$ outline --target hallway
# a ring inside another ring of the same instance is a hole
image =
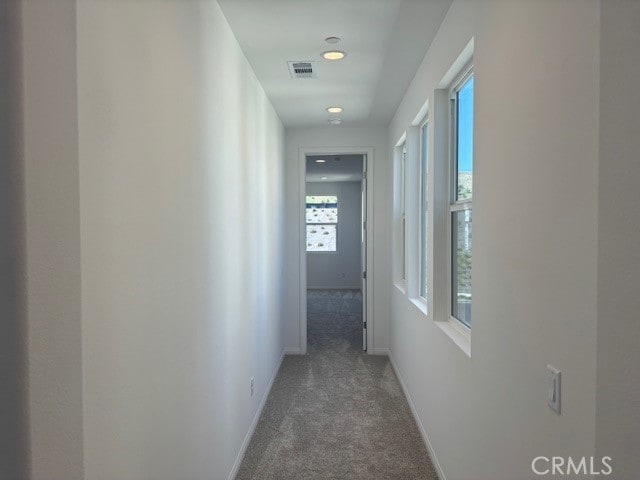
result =
[[[54,0],[0,0],[0,260],[0,385],[0,480],[107,480],[360,479],[530,480],[603,475],[611,462],[615,480],[640,479],[640,294],[639,122],[640,100],[640,1],[628,0]],[[306,216],[308,206],[332,215]],[[362,349],[362,321],[366,322],[366,354]],[[362,169],[345,169],[355,155]]]
[[[308,290],[308,356],[286,355],[272,389],[236,480],[281,479],[438,479],[388,357],[367,355],[361,351],[361,319],[362,295],[357,290]]]

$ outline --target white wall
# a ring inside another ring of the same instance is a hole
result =
[[[227,479],[283,353],[281,300],[283,204],[283,127],[241,51],[216,1],[116,2],[80,0],[77,9],[79,145],[82,269],[82,319],[85,479]],[[249,378],[255,376],[255,395],[250,397]]]
[[[589,456],[595,453],[596,308],[598,173],[598,45],[599,5],[595,1],[551,2],[454,1],[390,126],[389,141],[395,143],[427,99],[431,108],[430,138],[440,135],[433,125],[439,122],[434,91],[465,46],[474,38],[476,136],[475,147],[473,287],[474,299],[470,357],[429,317],[424,316],[395,286],[392,290],[391,355],[447,480],[480,479],[504,480],[538,478],[531,470],[531,462],[536,455]],[[553,364],[563,372],[562,415],[558,416],[546,406],[546,364]],[[432,163],[445,160],[430,148]],[[434,281],[443,282],[442,270]]]
[[[600,55],[600,171],[598,214],[598,298],[597,400],[596,451],[598,456],[610,455],[613,459],[615,478],[626,479],[637,478],[640,471],[640,457],[636,448],[640,443],[640,325],[638,319],[640,304],[638,289],[640,282],[640,255],[638,251],[638,237],[640,233],[640,211],[636,206],[640,176],[638,118],[640,99],[637,81],[640,76],[640,64],[638,60],[638,46],[640,42],[640,2],[608,0],[601,3]]]
[[[306,195],[337,195],[338,202],[337,252],[307,252],[307,288],[360,288],[361,284],[361,182],[306,182]]]
[[[23,151],[26,270],[27,347],[30,475],[33,479],[66,480],[83,478],[81,327],[79,207],[78,180],[75,4],[74,0],[53,1],[24,1],[22,8],[23,117],[24,121]]]
[[[367,321],[374,323],[373,332],[369,332],[369,353],[386,353],[389,345],[389,325],[388,321],[389,305],[390,234],[389,229],[390,207],[388,181],[389,169],[386,153],[388,149],[385,129],[376,127],[368,128],[356,128],[342,125],[337,127],[303,128],[287,128],[285,137],[286,155],[285,214],[286,221],[284,272],[284,302],[285,342],[287,350],[293,353],[302,351],[304,346],[300,344],[300,288],[305,282],[300,278],[301,238],[302,227],[299,212],[301,197],[300,172],[304,165],[300,159],[300,148],[325,148],[374,147],[374,156],[368,162],[369,176],[369,187],[373,195],[373,206],[370,219],[370,238],[368,254],[373,256],[373,271],[368,271],[368,291],[373,294],[374,304]]]

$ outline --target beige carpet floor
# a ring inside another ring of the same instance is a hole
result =
[[[359,291],[309,290],[308,295],[308,354],[286,356],[274,384],[237,476],[237,480],[363,479],[372,480],[395,479],[420,480],[434,480],[438,478],[431,463],[407,402],[387,357],[367,355],[362,352],[361,308],[362,298]]]

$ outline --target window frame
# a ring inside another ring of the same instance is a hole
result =
[[[419,208],[418,212],[419,218],[419,243],[418,247],[419,259],[418,286],[418,298],[424,302],[425,306],[428,305],[429,285],[429,253],[430,248],[429,237],[430,233],[429,226],[429,219],[430,203],[428,198],[429,192],[429,116],[427,112],[419,125],[420,162],[419,195]]]
[[[407,227],[407,220],[406,216],[407,204],[407,149],[407,141],[406,140],[401,144],[400,173],[400,186],[401,190],[400,195],[400,219],[401,223],[400,234],[400,246],[401,250],[400,267],[400,280],[403,285],[407,286]]]
[[[409,132],[405,130],[396,142],[393,149],[392,190],[392,282],[402,295],[406,296],[408,291],[407,244],[407,224],[406,219],[407,210],[406,172],[408,165]]]
[[[472,327],[453,315],[453,284],[454,258],[455,252],[453,242],[453,213],[468,210],[473,211],[473,190],[469,199],[458,200],[458,114],[457,110],[459,92],[466,84],[469,79],[474,76],[473,59],[471,59],[450,84],[449,93],[450,110],[449,137],[448,184],[447,227],[447,239],[448,251],[447,255],[448,271],[448,316],[452,325],[469,340]],[[475,136],[475,108],[471,134]],[[475,170],[475,161],[472,168],[472,183]],[[475,103],[475,84],[473,99]]]

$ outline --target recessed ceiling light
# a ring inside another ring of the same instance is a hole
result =
[[[330,37],[325,38],[325,42],[331,44],[336,44],[340,42],[342,40],[338,37],[334,36],[330,36]]]
[[[326,160],[324,159],[318,159],[314,161],[317,163],[326,163]]]
[[[328,177],[326,176],[321,176],[321,178],[320,176],[321,180],[327,180]]]
[[[343,112],[343,108],[341,107],[337,107],[337,106],[335,107],[328,107],[327,110],[330,113],[339,113]]]
[[[332,125],[339,125],[341,123],[341,119],[337,118],[333,118],[328,120],[328,123]]]
[[[331,50],[333,51],[326,51],[322,53],[322,57],[328,60],[338,60],[342,59],[346,56],[346,52],[335,50]]]

